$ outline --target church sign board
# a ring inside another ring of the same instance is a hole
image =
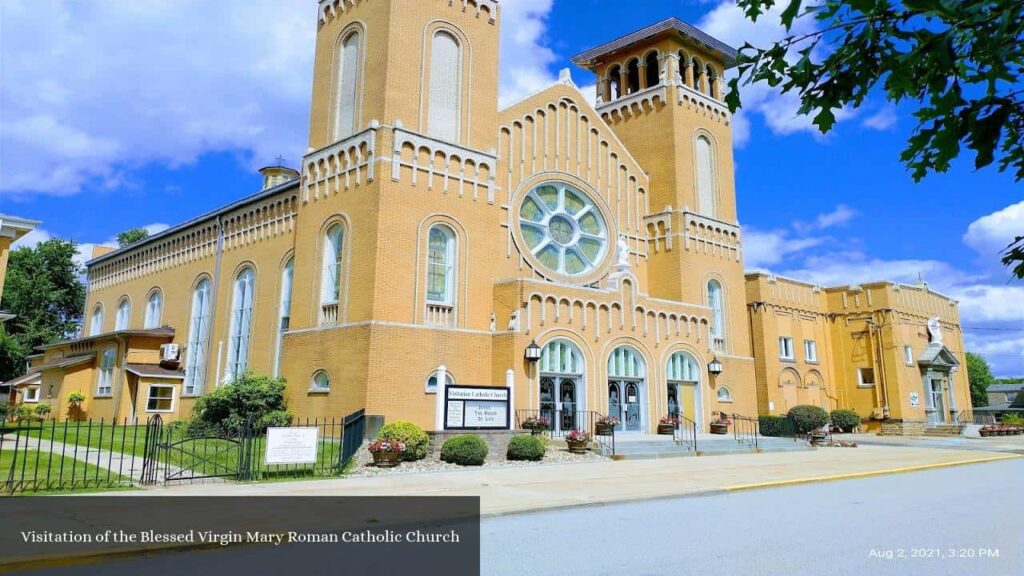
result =
[[[445,430],[508,430],[510,425],[510,389],[506,387],[489,387],[453,385],[445,387]]]

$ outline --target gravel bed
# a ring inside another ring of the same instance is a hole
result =
[[[364,444],[354,456],[354,466],[346,476],[351,477],[360,477],[415,473],[514,467],[535,466],[558,464],[596,462],[608,459],[591,451],[584,454],[571,454],[566,448],[555,445],[549,446],[543,460],[539,462],[521,461],[508,461],[503,458],[484,461],[484,466],[462,466],[439,461],[439,450],[429,454],[422,460],[410,462],[402,462],[399,466],[392,468],[380,468],[373,466],[373,458],[367,449],[367,444]]]

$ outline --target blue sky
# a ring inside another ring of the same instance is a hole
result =
[[[87,245],[108,242],[121,230],[142,225],[157,231],[259,189],[257,169],[281,155],[293,166],[305,150],[316,8],[315,0],[170,0],[79,2],[68,0],[4,0],[0,12],[0,212],[43,220],[43,226],[22,244],[56,235]],[[912,108],[894,108],[878,98],[841,115],[835,131],[823,137],[795,114],[795,100],[759,86],[744,91],[745,110],[734,119],[736,174],[740,220],[745,229],[747,266],[827,284],[887,279],[912,282],[921,274],[931,287],[960,299],[968,348],[984,354],[1000,375],[1024,375],[1024,287],[998,265],[997,251],[1024,230],[1024,186],[990,168],[976,173],[969,159],[916,185],[897,159],[913,126]],[[504,105],[552,83],[573,54],[672,15],[678,17],[735,46],[766,43],[781,36],[775,17],[751,25],[729,1],[503,0],[501,101]],[[592,98],[594,78],[584,70],[572,69],[575,82]]]

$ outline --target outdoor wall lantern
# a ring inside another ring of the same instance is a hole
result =
[[[708,369],[709,373],[716,376],[720,374],[723,370],[721,362],[715,356],[712,361],[708,365]]]
[[[529,344],[525,350],[525,357],[527,361],[534,362],[538,361],[541,357],[542,353],[542,349],[537,345],[535,341],[531,341],[530,346]]]

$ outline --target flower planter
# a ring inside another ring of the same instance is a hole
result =
[[[981,429],[979,432],[981,437],[990,437],[991,435],[991,430]]]
[[[601,436],[610,436],[614,434],[614,426],[599,423],[595,425],[595,434]]]
[[[539,436],[543,434],[545,431],[544,429],[536,428],[530,430],[531,435],[535,436]]]
[[[583,454],[587,452],[588,442],[584,441],[577,441],[567,440],[568,449],[570,453],[577,454]]]
[[[674,435],[674,426],[670,424],[659,424],[657,428],[657,435]]]
[[[399,464],[400,452],[374,452],[373,454],[374,466],[384,468],[394,467]]]
[[[724,435],[728,433],[728,425],[724,424],[712,423],[710,426],[710,433],[713,434]]]

